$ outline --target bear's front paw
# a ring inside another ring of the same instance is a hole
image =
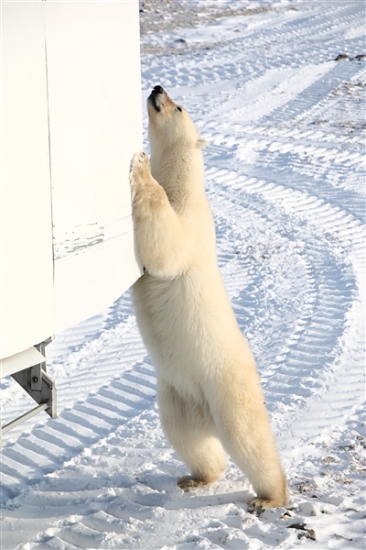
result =
[[[150,164],[148,156],[145,152],[141,151],[135,153],[132,159],[130,167],[130,183],[132,187],[137,185],[141,185],[148,181],[151,177],[150,168]]]

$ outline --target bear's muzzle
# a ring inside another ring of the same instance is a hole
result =
[[[153,89],[149,97],[148,96],[148,101],[154,108],[157,112],[160,112],[163,105],[162,97],[164,93],[166,96],[166,93],[162,87],[158,85],[153,88]]]

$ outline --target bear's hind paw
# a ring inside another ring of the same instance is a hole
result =
[[[252,508],[263,510],[265,510],[278,507],[285,506],[286,502],[286,501],[279,499],[269,499],[256,497],[256,498],[251,499],[248,503],[248,505]]]
[[[177,483],[180,488],[186,491],[187,490],[200,487],[209,484],[210,482],[201,478],[198,478],[190,476],[185,476],[181,478],[180,478]]]

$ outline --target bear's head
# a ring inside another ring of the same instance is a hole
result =
[[[154,87],[147,101],[147,107],[149,119],[149,136],[152,149],[157,148],[161,150],[166,148],[169,149],[177,147],[182,148],[203,148],[207,143],[200,136],[195,126],[187,112],[182,106],[178,105],[173,101],[162,87],[158,85]]]

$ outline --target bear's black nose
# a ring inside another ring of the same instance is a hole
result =
[[[164,92],[163,88],[159,85],[158,85],[154,87],[153,92],[157,94],[162,94]]]

